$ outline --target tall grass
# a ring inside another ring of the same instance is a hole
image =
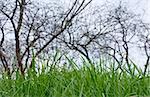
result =
[[[114,67],[113,63],[110,62],[110,65],[112,65],[109,69],[104,66],[104,62],[102,61],[101,61],[95,65],[93,64],[88,63],[87,61],[83,60],[82,66],[80,67],[72,60],[68,58],[67,59],[68,63],[70,64],[69,68],[69,70],[67,66],[63,66],[60,68],[53,66],[50,70],[46,72],[44,68],[43,68],[42,72],[37,75],[35,68],[30,69],[27,73],[29,75],[25,78],[24,78],[18,73],[20,72],[16,72],[16,79],[9,79],[6,77],[0,80],[0,97],[128,97],[136,95],[143,97],[144,96],[150,96],[150,79],[149,75],[143,76],[142,73],[135,65],[133,69],[132,67],[132,72],[131,74],[126,71],[127,70],[120,72],[119,70],[115,70]],[[36,62],[34,60],[33,65],[35,66]]]

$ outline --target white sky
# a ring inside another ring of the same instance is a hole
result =
[[[96,6],[100,6],[105,4],[106,2],[110,3],[114,5],[117,5],[120,1],[124,3],[125,3],[126,7],[127,5],[129,9],[137,14],[142,14],[143,20],[148,23],[150,23],[150,0],[93,0],[92,3],[92,5]],[[145,63],[145,58],[146,60],[145,56],[144,56],[140,53],[138,48],[133,48],[132,51],[129,52],[133,52],[132,53],[130,58],[137,64],[139,65],[137,66],[143,67],[143,66]],[[59,2],[61,1],[62,5],[62,7],[63,6],[67,6],[69,4],[70,4],[71,1],[73,2],[73,0],[48,0],[44,0],[45,4],[46,3],[55,1],[56,3],[56,1]],[[39,0],[39,1],[43,1],[43,0]],[[66,4],[67,5],[64,5],[62,4]]]
[[[130,9],[136,13],[140,13],[144,15],[143,16],[144,21],[150,23],[150,0],[122,0],[123,3],[124,1],[129,8]],[[139,64],[140,67],[142,67],[145,61],[143,60],[145,59],[143,55],[138,52],[138,49],[135,49],[131,52],[133,53],[131,57],[137,64]],[[119,0],[93,0],[92,5],[96,5],[98,6],[102,5],[107,2],[114,4],[114,5],[119,3],[121,1]],[[67,7],[67,3],[68,5],[70,1],[74,1],[72,0],[38,0],[41,1],[46,3],[55,1],[60,2],[60,1],[66,3],[66,5]],[[65,6],[65,5],[61,5],[64,6]],[[36,0],[34,0],[36,1],[38,1]]]
[[[150,23],[150,0],[122,0],[122,2],[126,3],[126,4],[129,8],[130,9],[135,12],[138,13],[145,15],[143,17],[144,20]],[[109,2],[113,4],[117,4],[121,1],[119,0],[93,0],[93,3],[97,5],[99,5],[105,2]]]
[[[126,4],[129,8],[137,13],[141,13],[144,14],[143,19],[148,22],[150,23],[150,0],[93,0],[92,3],[94,5],[98,5],[98,6],[102,5],[107,2],[111,3],[115,5],[116,3],[116,5],[121,1],[125,3],[126,3]],[[44,2],[48,3],[46,2],[52,2],[54,1],[57,2],[55,1],[59,2],[63,2],[65,4],[69,4],[70,2],[71,1],[73,2],[75,0],[39,0],[40,1]],[[38,1],[36,0],[34,0],[36,1]]]
[[[122,0],[122,2],[123,2],[127,5],[129,9],[137,14],[141,14],[144,16],[142,16],[144,21],[148,23],[150,23],[150,0]],[[137,64],[138,64],[139,67],[143,68],[143,67],[145,63],[146,57],[145,58],[144,53],[141,53],[143,52],[139,50],[141,49],[139,49],[135,47],[136,48],[132,48],[130,52],[131,56],[130,54],[131,61],[132,60]],[[121,1],[119,0],[92,0],[94,1],[93,4],[98,5],[104,4],[104,2],[108,2],[113,4],[115,5],[116,3],[116,5]]]
[[[122,0],[123,4],[124,2],[126,6],[128,6],[129,9],[137,14],[142,14],[143,20],[148,23],[150,23],[150,0]],[[139,67],[143,68],[143,66],[145,63],[145,61],[146,57],[142,54],[138,48],[132,48],[130,57],[132,61],[133,60],[136,64],[138,64]],[[98,6],[102,5],[107,2],[110,3],[114,4],[112,5],[116,5],[121,1],[119,0],[93,0],[92,5],[96,5]],[[63,1],[67,2],[66,3],[71,1],[69,0],[61,0]]]

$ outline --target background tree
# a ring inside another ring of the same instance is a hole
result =
[[[145,61],[143,74],[146,75],[147,71],[149,67],[148,67],[150,63],[150,38],[149,40],[150,36],[149,38],[150,34],[150,30],[149,25],[148,23],[144,23],[143,21],[140,21],[138,28],[139,28],[138,31],[139,32],[138,35],[137,45],[143,52],[144,50],[144,54],[146,57]]]
[[[74,0],[74,1],[69,9],[64,9],[60,6],[58,5],[50,4],[43,6],[37,3],[30,0],[9,0],[7,1],[1,1],[1,4],[0,13],[2,17],[1,22],[1,31],[3,36],[1,42],[1,46],[4,50],[6,48],[2,45],[5,40],[4,36],[8,33],[11,33],[9,34],[15,37],[15,39],[11,41],[13,41],[15,45],[13,52],[15,52],[15,56],[17,63],[17,67],[20,71],[23,76],[25,74],[25,70],[29,67],[32,67],[31,61],[32,53],[31,54],[32,49],[35,49],[35,57],[39,56],[45,48],[49,45],[60,35],[67,29],[72,25],[72,20],[80,13],[84,10],[84,9],[92,0],[87,1],[85,0],[80,1],[78,0]],[[2,61],[4,67],[10,69],[5,61],[5,63]],[[5,58],[4,59],[1,60],[5,60]],[[30,66],[29,65],[30,62]]]

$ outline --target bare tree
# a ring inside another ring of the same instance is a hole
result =
[[[139,39],[137,43],[139,44],[137,44],[140,49],[144,52],[144,55],[146,55],[146,59],[144,69],[143,75],[147,75],[146,74],[148,71],[147,72],[148,68],[148,67],[150,63],[150,38],[149,40],[150,36],[149,38],[150,34],[150,31],[149,24],[145,23],[142,21],[141,21],[139,26],[140,26],[138,30],[139,31],[138,38]]]
[[[138,31],[140,23],[140,17],[132,12],[129,11],[124,5],[120,4],[116,7],[106,11],[107,10],[101,9],[99,10],[95,9],[90,12],[86,14],[81,15],[74,21],[73,22],[74,25],[67,30],[66,31],[65,35],[60,36],[59,39],[71,50],[77,51],[78,52],[84,56],[91,62],[91,58],[92,54],[94,56],[99,53],[99,57],[103,54],[105,54],[115,59],[118,64],[117,68],[123,69],[122,68],[122,64],[126,63],[128,66],[130,70],[129,72],[131,72],[130,60],[129,55],[130,47],[137,43],[136,42],[135,40],[139,32]]]
[[[130,48],[134,47],[137,43],[137,37],[139,33],[139,29],[141,29],[140,25],[140,21],[142,21],[139,15],[134,14],[134,13],[129,11],[124,5],[120,4],[119,5],[119,6],[109,11],[108,15],[109,24],[113,25],[109,28],[111,33],[107,34],[105,38],[107,38],[104,40],[108,41],[107,44],[108,45],[104,45],[101,47],[107,48],[108,51],[106,53],[110,56],[111,56],[116,60],[119,65],[118,67],[121,69],[121,65],[124,63],[126,64],[128,68],[130,73],[132,72],[131,69],[132,66],[131,65],[129,55]],[[113,52],[110,52],[111,51]]]
[[[75,17],[79,14],[90,4],[92,0],[87,1],[85,0],[80,1],[78,0],[74,0],[74,2],[70,8],[64,11],[62,7],[58,5],[58,6],[51,4],[48,6],[41,6],[41,7],[35,2],[31,2],[31,0],[11,0],[13,1],[7,0],[9,1],[1,1],[1,5],[0,12],[4,19],[0,22],[2,22],[1,31],[4,37],[8,31],[12,34],[10,35],[14,35],[15,39],[14,38],[15,44],[15,56],[17,60],[17,66],[19,69],[22,75],[24,75],[25,71],[28,67],[32,67],[31,60],[30,60],[32,56],[32,49],[35,49],[35,57],[39,56],[42,52],[47,47],[60,35],[67,29],[71,26],[72,26],[72,22]],[[5,41],[3,36],[1,42],[2,44],[3,42],[4,41]],[[28,65],[30,62],[30,66]]]

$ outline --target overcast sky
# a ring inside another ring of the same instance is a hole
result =
[[[122,0],[122,2],[125,2],[129,9],[130,9],[137,14],[142,14],[143,16],[143,20],[148,23],[150,23],[150,0]],[[141,52],[139,48],[132,48],[130,57],[131,59],[132,60],[142,68],[143,68],[143,67],[145,63],[146,58],[142,52]],[[112,2],[113,4],[117,4],[121,1],[119,0],[94,0],[94,3],[97,4],[101,1],[103,1]]]
[[[128,8],[137,13],[143,14],[143,19],[148,22],[150,23],[150,0],[120,0],[123,2],[128,6]],[[93,0],[93,3],[97,5],[104,4],[102,3],[108,2],[113,4],[117,4],[121,1],[119,0]]]
[[[115,5],[119,4],[120,1],[123,3],[132,11],[137,14],[142,14],[143,20],[148,23],[150,23],[150,0],[97,0],[93,0],[92,5],[93,6],[100,6],[106,4],[104,3],[109,4],[107,3]],[[143,67],[145,63],[145,59],[146,59],[144,55],[140,52],[139,53],[139,49],[137,48],[133,48],[131,52],[132,52],[131,56],[129,57],[137,64],[139,65],[137,66]],[[55,1],[56,3],[56,1],[59,2],[66,4],[66,5],[61,4],[64,6],[67,6],[68,3],[69,5],[71,1],[73,2],[73,0],[46,0],[42,1],[44,0],[39,0],[44,2],[46,3]]]
[[[121,0],[129,9],[137,14],[142,14],[143,20],[148,23],[150,23],[150,0]],[[136,48],[131,48],[133,49],[129,52],[131,52],[130,59],[132,60],[142,68],[143,68],[143,67],[145,63],[146,57],[145,58],[144,53],[141,52],[140,49],[135,47]],[[108,2],[109,3],[114,4],[112,5],[116,5],[119,4],[120,0],[97,0],[93,0],[92,5],[96,6],[94,5],[100,6]],[[65,3],[72,1],[70,0],[61,0],[65,2],[67,2]]]
[[[138,13],[143,14],[143,20],[146,22],[150,23],[150,0],[93,0],[92,5],[95,6],[100,6],[107,2],[112,4],[116,5],[121,1],[125,3],[128,7],[130,9],[134,12],[138,14]],[[138,63],[141,68],[145,62],[145,58],[146,60],[145,56],[144,56],[140,53],[139,52],[138,48],[132,48],[134,49],[130,52],[132,52],[131,58],[137,65]],[[54,2],[59,2],[61,1],[61,2],[65,3],[61,5],[64,6],[66,6],[72,1],[74,0],[38,0],[40,1],[39,3],[44,2],[46,3],[56,1]],[[38,1],[36,0],[34,0],[36,1]],[[66,5],[63,5],[65,4],[66,4]]]
[[[121,1],[126,4],[129,8],[130,9],[137,13],[143,14],[143,19],[148,22],[150,23],[150,0],[93,0],[92,3],[94,5],[98,5],[98,6],[102,5],[107,2],[110,3],[115,4],[113,5],[117,4],[116,5]],[[45,3],[55,1],[61,2],[60,1],[66,4],[68,4],[72,1],[74,0],[39,0],[40,1],[47,2]],[[36,1],[38,0],[36,0],[34,0]]]

